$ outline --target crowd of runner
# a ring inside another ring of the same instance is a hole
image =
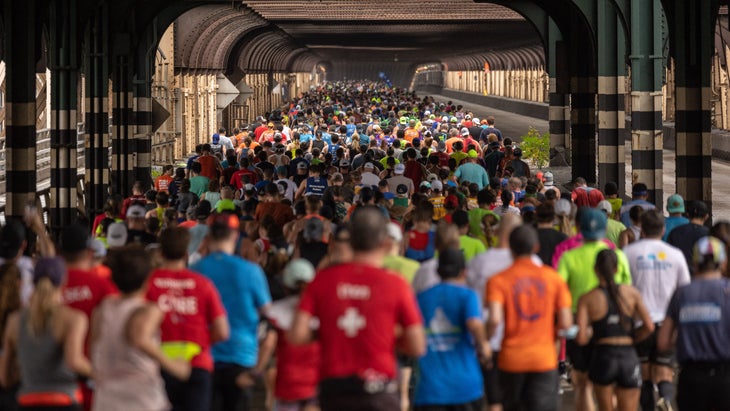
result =
[[[254,410],[254,387],[264,387],[266,410],[289,411],[404,411],[559,410],[561,388],[572,382],[576,410],[730,410],[730,283],[727,270],[730,223],[721,221],[709,229],[707,205],[672,195],[667,202],[666,215],[647,200],[647,186],[634,183],[631,200],[623,202],[616,183],[591,188],[582,177],[558,187],[551,172],[533,172],[520,147],[496,127],[494,118],[479,119],[463,107],[374,82],[326,83],[298,97],[290,106],[261,116],[249,127],[216,133],[180,167],[166,166],[150,187],[135,182],[130,198],[110,197],[102,215],[64,228],[55,242],[51,240],[40,216],[30,211],[23,221],[9,220],[0,230],[0,327],[0,410]]]

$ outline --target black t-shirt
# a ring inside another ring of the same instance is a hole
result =
[[[692,250],[695,242],[701,238],[709,235],[709,228],[705,226],[691,223],[678,226],[671,231],[666,241],[671,245],[680,249],[683,253],[687,261],[691,273],[694,274],[694,270],[692,260]]]
[[[135,243],[140,244],[144,246],[158,242],[155,236],[146,232],[142,230],[128,230],[127,244]]]
[[[557,245],[568,238],[567,235],[552,228],[538,228],[538,236],[540,247],[538,254],[542,261],[546,265],[551,266],[554,253]]]

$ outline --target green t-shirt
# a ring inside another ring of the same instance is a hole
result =
[[[492,215],[496,217],[497,221],[501,220],[499,216],[490,210],[479,207],[468,211],[469,223],[469,235],[480,240],[486,248],[487,244],[486,237],[483,229],[481,223],[485,215]]]
[[[487,250],[486,249],[485,245],[478,239],[470,237],[466,235],[462,235],[460,238],[460,247],[464,254],[465,259],[467,263],[474,257],[479,254]]]
[[[383,260],[383,268],[385,268],[394,271],[399,274],[410,284],[415,276],[416,273],[420,266],[420,265],[417,261],[401,256],[386,256]]]
[[[594,269],[595,261],[598,253],[609,247],[602,241],[593,241],[585,243],[579,247],[566,252],[561,257],[558,266],[558,271],[561,277],[565,280],[572,295],[572,311],[576,312],[579,298],[599,285],[599,281]],[[620,250],[616,249],[618,260],[618,269],[614,279],[617,284],[631,284],[630,266],[624,253]]]
[[[617,247],[619,243],[619,235],[627,228],[621,222],[613,219],[608,219],[607,223],[606,234],[606,238],[613,242]]]

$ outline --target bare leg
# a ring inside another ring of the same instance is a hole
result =
[[[591,394],[592,388],[592,384],[589,380],[586,372],[584,372],[573,370],[572,376],[575,392],[575,402],[577,411],[594,411],[595,409]]]
[[[637,411],[639,406],[640,389],[636,388],[624,389],[626,388],[616,388],[616,395],[618,400],[618,404],[617,411]]]
[[[614,411],[614,387],[611,385],[607,386],[603,385],[599,385],[593,384],[593,390],[595,394],[599,411]]]

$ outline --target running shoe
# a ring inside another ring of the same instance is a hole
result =
[[[656,407],[657,410],[662,411],[672,411],[674,410],[671,404],[671,400],[661,397],[658,401]]]

